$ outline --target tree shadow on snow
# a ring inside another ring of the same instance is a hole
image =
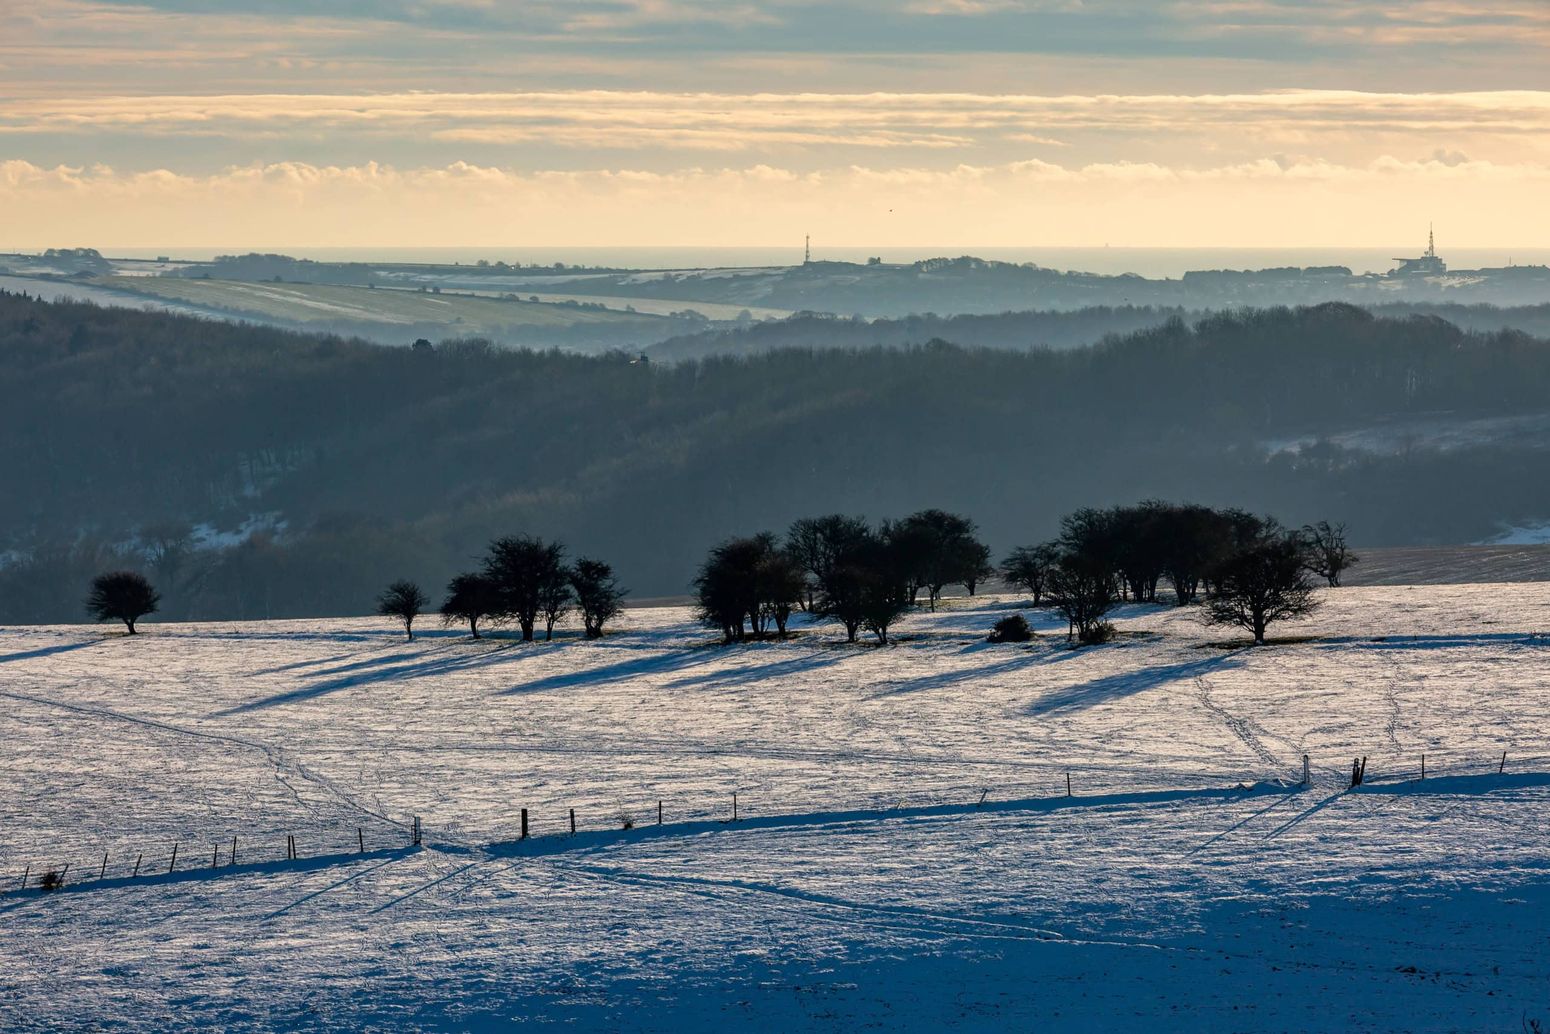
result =
[[[21,652],[0,655],[0,663],[4,663],[39,658],[86,648],[98,645],[105,640],[91,640],[80,642],[73,642]]]
[[[464,650],[449,654],[444,646],[434,655],[419,653],[402,653],[340,666],[317,674],[340,673],[338,677],[321,681],[215,712],[209,717],[227,717],[287,704],[302,702],[340,690],[389,681],[397,681],[441,675],[482,667],[504,660],[533,655],[531,650],[516,651],[511,644],[504,644],[472,654]]]
[[[1217,671],[1240,667],[1240,662],[1235,653],[1196,661],[1152,667],[1109,675],[1059,689],[1035,701],[1027,710],[1030,715],[1043,716],[1066,711],[1079,710],[1148,690],[1177,681],[1199,677]]]
[[[831,666],[842,662],[849,654],[832,651],[827,651],[768,663],[728,669],[722,669],[702,675],[692,675],[667,683],[666,688],[674,689],[693,688],[707,688],[732,685],[793,675]]]
[[[645,656],[633,656],[624,661],[554,674],[523,683],[502,691],[502,695],[512,695],[583,686],[603,685],[627,681],[644,676],[669,672],[705,665],[722,655],[718,647],[699,647],[664,653],[649,653]]]

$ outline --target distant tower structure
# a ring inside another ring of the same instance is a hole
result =
[[[1429,225],[1428,247],[1424,255],[1417,258],[1395,258],[1394,261],[1400,264],[1397,268],[1391,271],[1390,276],[1417,276],[1440,275],[1446,273],[1447,266],[1436,253],[1434,228]]]
[[[805,238],[804,261],[804,265],[811,263],[811,238],[809,234]]]

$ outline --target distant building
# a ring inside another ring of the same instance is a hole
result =
[[[1429,241],[1427,251],[1419,258],[1393,258],[1400,265],[1390,272],[1389,276],[1418,276],[1439,275],[1447,272],[1447,266],[1436,253],[1434,232],[1429,230]]]

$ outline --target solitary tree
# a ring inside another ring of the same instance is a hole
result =
[[[480,622],[499,614],[500,600],[495,587],[484,575],[469,573],[455,576],[448,585],[447,594],[440,610],[444,626],[467,621],[472,638],[480,638],[479,627]]]
[[[99,621],[119,620],[124,623],[130,635],[136,634],[136,623],[142,616],[157,612],[160,600],[159,594],[142,574],[132,571],[119,571],[101,574],[94,579],[86,603],[87,611]]]
[[[1314,612],[1318,605],[1308,580],[1303,545],[1299,534],[1283,531],[1271,521],[1259,540],[1241,548],[1217,568],[1215,592],[1206,600],[1206,619],[1210,624],[1239,626],[1251,632],[1255,645],[1264,645],[1267,626],[1274,621],[1304,617]]]
[[[1025,590],[1031,595],[1033,606],[1039,606],[1043,601],[1046,591],[1049,572],[1055,565],[1059,557],[1059,550],[1052,542],[1040,545],[1017,547],[1002,561],[1001,572],[1004,579],[1012,585]]]
[[[618,587],[611,566],[606,563],[581,557],[570,571],[570,581],[582,617],[586,639],[596,639],[603,635],[604,625],[624,611],[622,604],[626,591]]]
[[[1340,587],[1343,571],[1359,562],[1360,558],[1348,549],[1344,524],[1331,525],[1328,521],[1322,521],[1317,524],[1305,527],[1302,532],[1306,546],[1305,555],[1308,568],[1312,573],[1325,578],[1329,587]]]
[[[412,626],[415,618],[419,616],[430,601],[415,583],[405,580],[400,580],[389,585],[379,596],[377,602],[377,611],[380,615],[397,618],[403,623],[408,639],[413,640]]]

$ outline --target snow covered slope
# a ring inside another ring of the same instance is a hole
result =
[[[0,1029],[496,1029],[549,1020],[581,1029],[1520,1030],[1524,1017],[1550,1021],[1550,644],[1550,585],[1338,589],[1318,618],[1282,632],[1296,641],[1248,651],[1185,612],[1137,607],[1122,612],[1114,645],[1070,652],[1051,616],[1028,612],[1043,635],[1032,646],[986,645],[982,635],[1015,600],[954,600],[942,613],[913,615],[891,648],[849,647],[823,627],[786,642],[723,649],[677,608],[635,610],[609,639],[526,645],[432,630],[407,644],[380,620],[150,626],[134,640],[94,628],[0,629]],[[64,893],[17,892],[23,874],[70,863]],[[1351,758],[1368,756],[1368,785],[1348,789]],[[423,817],[425,844],[409,847],[413,815]],[[1299,787],[1303,753],[1312,756],[1313,785]],[[525,806],[532,838],[517,840]]]

